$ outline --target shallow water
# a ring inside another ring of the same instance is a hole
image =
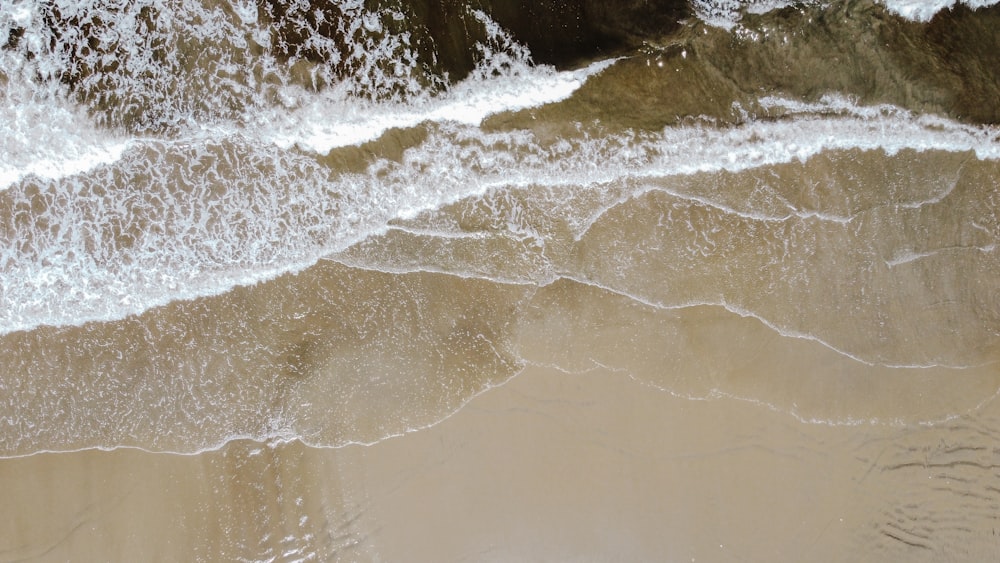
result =
[[[0,407],[0,474],[16,493],[2,558],[144,558],[169,548],[152,540],[124,539],[119,503],[169,503],[170,514],[223,513],[215,525],[170,525],[171,557],[206,560],[400,559],[417,536],[430,543],[419,559],[608,559],[796,560],[809,536],[834,560],[972,559],[995,548],[996,453],[991,445],[1000,361],[1000,129],[1000,9],[973,3],[946,8],[903,2],[814,4],[677,2],[610,9],[579,1],[568,8],[567,26],[549,5],[525,12],[504,4],[227,2],[183,0],[24,2],[0,7]],[[576,505],[558,494],[536,499],[538,537],[512,524],[518,512],[451,440],[467,440],[489,459],[493,437],[526,459],[503,462],[510,490],[546,489],[565,478],[565,497],[589,488]],[[462,506],[461,487],[484,491],[481,513],[443,540],[400,517],[427,499],[402,493],[393,465],[437,460],[419,473],[442,504],[427,523],[450,529],[449,506]],[[821,504],[796,532],[778,525],[757,537],[712,507],[729,502],[748,518]],[[707,456],[696,471],[676,465],[701,438],[754,456]],[[152,475],[123,501],[97,480],[106,471]],[[30,511],[19,508],[55,478],[80,482]],[[585,533],[606,519],[621,521],[597,544]],[[840,511],[859,521],[821,542]],[[696,481],[688,492],[657,473],[670,469]],[[580,444],[630,444],[608,458]],[[174,479],[178,499],[161,496],[154,483]],[[655,509],[634,491],[645,488],[671,510]],[[578,393],[576,412],[560,411],[561,395]],[[712,488],[715,479],[745,481],[746,489]],[[531,439],[502,434],[505,419]],[[703,531],[694,534],[682,518],[688,509]],[[606,427],[583,422],[597,407]],[[708,552],[716,543],[742,546],[733,552]],[[831,480],[803,476],[824,466]],[[800,548],[769,553],[775,541]],[[930,485],[908,472],[932,471]],[[562,536],[557,523],[578,511]]]

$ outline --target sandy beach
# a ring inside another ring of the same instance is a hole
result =
[[[708,0],[510,2],[450,0],[19,0],[0,2],[0,561],[391,562],[984,562],[1000,555],[1000,17],[997,0],[924,3],[902,0],[811,2]]]
[[[3,561],[119,560],[528,561],[936,561],[946,554],[962,553],[965,560],[985,560],[1000,547],[997,537],[997,451],[993,445],[1000,428],[1000,412],[995,401],[939,424],[833,426],[805,423],[786,413],[736,399],[688,400],[658,391],[623,374],[599,368],[575,374],[531,366],[508,383],[483,393],[437,426],[365,446],[313,449],[298,442],[266,444],[243,440],[197,455],[154,454],[130,449],[37,455],[0,461],[0,478],[9,493],[0,510],[4,530],[0,552]]]

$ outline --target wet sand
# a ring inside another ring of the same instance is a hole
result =
[[[587,0],[526,12],[505,1],[482,3],[497,21],[455,2],[417,2],[402,10],[329,2],[319,11],[282,2],[242,3],[179,1],[176,19],[142,4],[0,8],[0,83],[10,118],[11,183],[0,195],[0,561],[987,561],[1000,554],[1000,244],[998,60],[1000,7],[947,9],[926,24],[907,21],[869,0],[778,9],[745,16],[733,30],[700,24],[713,2],[640,4],[612,12]],[[627,57],[568,75],[529,62],[575,67],[620,51]],[[111,151],[79,171],[71,159],[96,147]],[[30,144],[71,147],[52,157]]]
[[[655,179],[643,190],[624,182],[591,193],[561,186],[512,188],[469,198],[392,224],[392,228],[308,269],[216,295],[168,304],[113,322],[12,332],[0,338],[4,361],[0,477],[8,498],[0,507],[0,560],[385,561],[895,561],[986,560],[1000,548],[999,392],[995,165],[964,153],[855,151],[770,168],[765,186],[754,171]],[[191,452],[223,446],[191,455],[126,450],[37,453],[108,445]],[[574,214],[554,213],[571,201]],[[536,229],[524,237],[518,222]]]
[[[551,561],[556,560],[621,561],[889,561],[986,560],[1000,548],[995,530],[1000,526],[1000,452],[994,447],[1000,428],[1000,406],[992,399],[958,417],[932,424],[817,425],[753,402],[732,399],[690,400],[662,392],[625,374],[598,368],[577,374],[532,365],[508,383],[479,395],[457,413],[433,427],[366,446],[312,448],[299,443],[232,442],[221,449],[193,455],[158,454],[129,449],[36,455],[0,461],[0,482],[5,483],[6,501],[0,505],[0,561],[135,560]],[[896,404],[889,391],[881,397],[886,412]]]

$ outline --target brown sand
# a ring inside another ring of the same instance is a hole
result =
[[[509,383],[477,397],[456,414],[434,427],[371,445],[317,450],[297,442],[271,445],[239,440],[220,450],[185,456],[126,450],[37,455],[0,461],[6,499],[0,506],[0,560],[300,560],[462,561],[555,560],[624,561],[934,561],[947,554],[962,560],[985,560],[997,550],[1000,452],[994,446],[1000,424],[1000,407],[991,401],[978,411],[939,424],[896,427],[884,425],[834,426],[802,423],[793,417],[740,400],[684,400],[603,369],[574,375],[532,366]]]

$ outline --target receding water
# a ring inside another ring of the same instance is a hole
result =
[[[92,464],[120,464],[183,483],[183,515],[209,502],[257,514],[254,521],[175,531],[179,547],[116,540],[122,523],[105,522],[101,535],[48,551],[49,536],[26,533],[43,514],[12,508],[0,557],[125,559],[169,552],[168,558],[273,560],[390,559],[404,541],[351,511],[403,514],[414,506],[394,497],[392,510],[377,498],[379,467],[411,459],[385,441],[432,445],[435,432],[467,432],[488,401],[507,401],[512,427],[527,408],[558,420],[560,393],[619,402],[597,416],[634,456],[611,461],[670,506],[730,500],[751,519],[767,513],[767,500],[684,495],[658,481],[652,468],[692,445],[666,439],[680,424],[692,438],[794,453],[796,472],[829,455],[830,490],[816,480],[809,495],[859,495],[845,512],[866,521],[836,537],[835,560],[977,560],[962,544],[994,550],[1000,492],[994,401],[1000,381],[1000,9],[987,2],[685,2],[516,6],[512,3],[182,0],[21,0],[0,6],[0,454],[0,474],[23,502],[46,481],[25,480],[35,462],[60,479],[93,479]],[[667,560],[797,560],[794,553],[756,549],[789,537],[764,535],[723,558],[703,551],[715,538],[652,515],[674,544],[654,542],[641,526],[601,548],[562,536],[507,544],[498,559],[629,558]],[[920,481],[867,475],[886,462],[894,469],[942,464],[976,501],[919,491]],[[604,479],[598,459],[536,424],[524,446],[536,457],[559,449]],[[877,443],[929,443],[953,429],[941,451],[899,446],[902,457],[921,451],[924,461],[891,463]],[[418,559],[438,560],[494,544],[467,529],[459,551],[419,551]],[[709,412],[748,427],[740,440],[711,426]],[[283,481],[325,490],[292,501],[281,495]],[[778,503],[793,507],[804,491],[762,486]],[[244,483],[258,492],[218,497],[219,483]],[[734,529],[716,514],[691,509],[703,526]],[[641,496],[625,503],[622,532],[640,515]],[[862,481],[889,488],[873,500],[851,488]],[[746,466],[771,480],[769,453]],[[542,530],[560,519],[553,502],[541,510]],[[628,442],[633,425],[665,442]],[[580,515],[609,502],[581,495]],[[909,493],[930,504],[890,505]],[[552,401],[524,407],[532,393]],[[976,460],[940,458],[973,451]],[[595,524],[574,520],[577,533]]]

